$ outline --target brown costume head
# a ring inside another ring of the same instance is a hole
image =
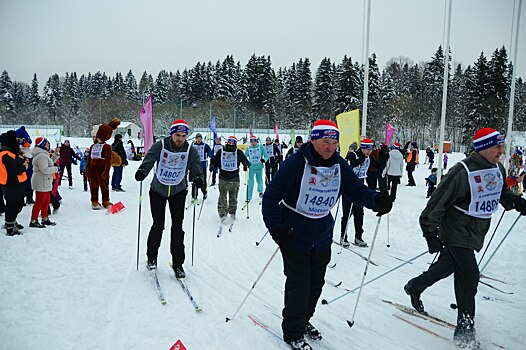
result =
[[[102,142],[104,142],[110,139],[114,130],[120,125],[120,119],[116,118],[113,118],[110,123],[106,124],[104,123],[100,125],[96,133],[96,137]]]

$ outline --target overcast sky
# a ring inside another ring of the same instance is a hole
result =
[[[42,87],[50,75],[76,71],[79,75],[100,70],[113,77],[117,70],[125,74],[131,69],[138,80],[145,70],[155,78],[161,69],[173,71],[191,68],[199,61],[204,62],[222,60],[230,53],[244,66],[251,55],[270,55],[274,68],[289,67],[301,58],[308,57],[311,61],[313,75],[323,57],[329,57],[334,62],[340,62],[344,54],[350,55],[354,61],[362,62],[363,0],[188,0],[184,1],[176,0],[0,0],[0,70],[7,70],[13,80],[30,82],[35,72]],[[444,0],[372,0],[371,15],[370,52],[376,52],[381,70],[390,58],[404,55],[416,62],[429,60],[443,41],[444,11]],[[495,49],[505,46],[511,60],[510,48],[514,0],[453,0],[451,27],[451,45],[453,60],[466,66],[475,62],[482,50],[489,59]],[[522,4],[517,73],[526,79],[526,4]]]

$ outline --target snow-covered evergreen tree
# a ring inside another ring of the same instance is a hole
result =
[[[323,118],[330,119],[334,117],[334,88],[333,83],[334,75],[333,66],[329,58],[325,57],[321,62],[317,70],[315,80],[313,110],[314,116],[317,118]]]

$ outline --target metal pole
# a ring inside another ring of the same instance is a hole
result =
[[[439,148],[438,161],[439,163],[437,167],[438,168],[437,177],[437,185],[439,184],[442,176],[442,170],[443,164],[442,160],[443,152],[443,146],[445,134],[445,123],[446,115],[447,99],[447,95],[449,76],[449,42],[450,36],[451,14],[451,4],[452,0],[446,0],[445,3],[444,31],[444,62],[443,85],[442,106],[441,115],[441,119]]]
[[[512,225],[501,241],[495,249],[491,256],[488,259],[484,266],[480,269],[480,273],[482,273],[495,254],[499,249],[504,241],[512,230],[522,215],[520,213],[517,218]]]
[[[368,92],[369,70],[369,44],[370,22],[370,16],[371,0],[364,0],[364,17],[364,23],[365,31],[363,39],[365,43],[365,51],[363,52],[364,70],[364,84],[363,95],[362,118],[362,131],[361,129],[362,139],[366,134],[367,114]]]
[[[510,51],[513,51],[513,59],[511,63],[513,68],[512,73],[510,98],[508,118],[508,124],[506,142],[505,162],[504,165],[506,170],[510,169],[509,168],[509,160],[511,149],[511,137],[513,118],[514,109],[515,87],[515,78],[517,67],[517,54],[519,34],[520,20],[521,8],[522,4],[522,0],[518,0],[518,9],[515,13],[515,5],[514,8],[514,12],[513,17],[515,20],[515,42],[511,42],[512,47]],[[512,36],[513,38],[513,31]]]

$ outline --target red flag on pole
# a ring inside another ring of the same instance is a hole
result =
[[[276,139],[280,140],[279,139],[278,126],[277,123],[274,128],[275,138]]]
[[[140,114],[140,118],[143,126],[144,146],[144,153],[146,154],[150,148],[153,144],[153,115],[152,96],[150,95],[146,101],[141,109]]]

